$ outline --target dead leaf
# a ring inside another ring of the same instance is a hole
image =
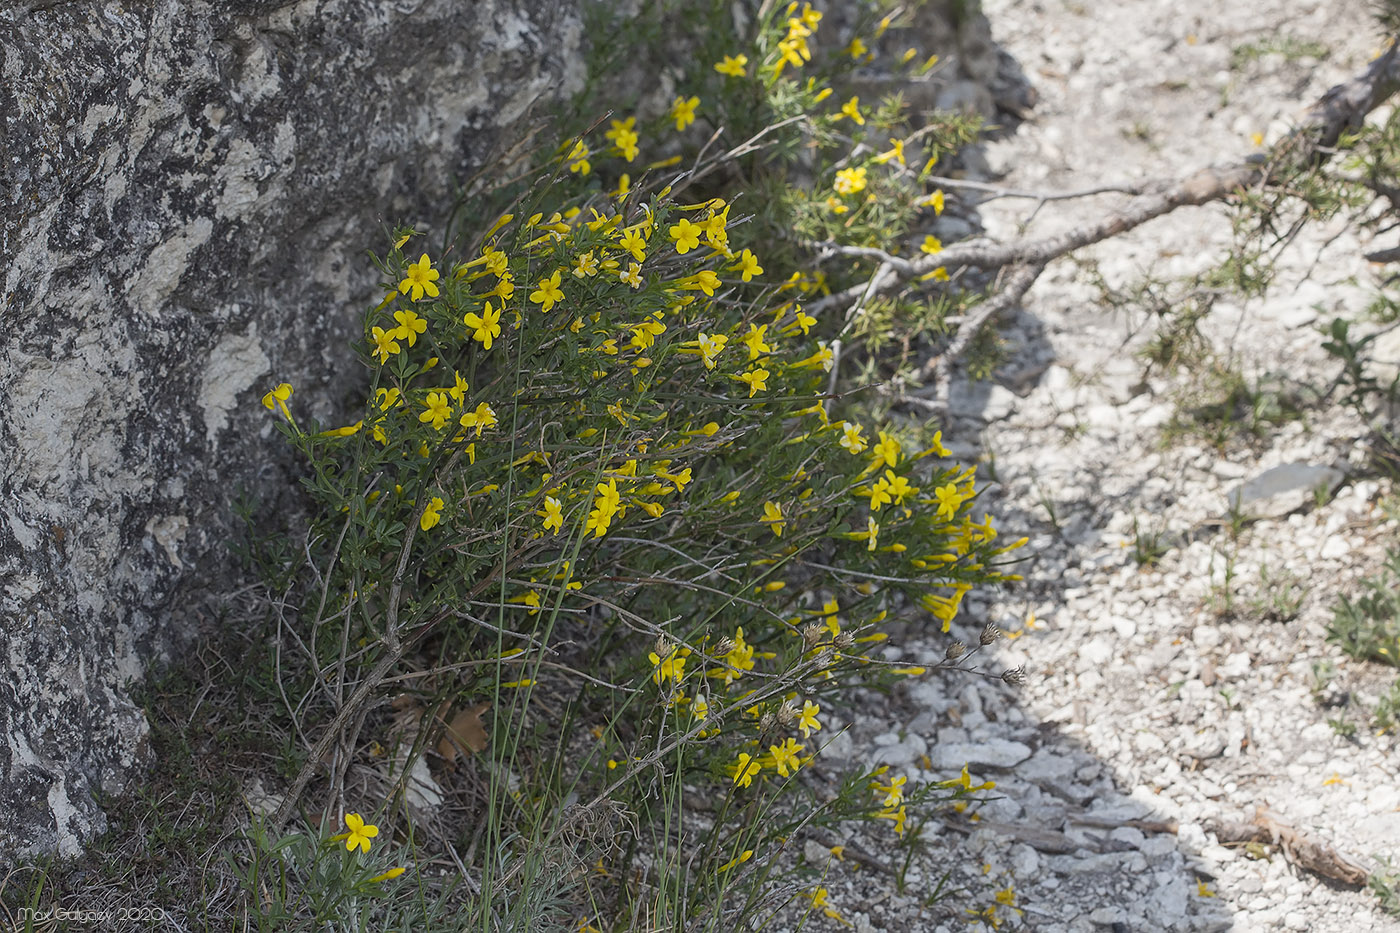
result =
[[[490,701],[480,703],[468,709],[458,711],[449,723],[445,723],[444,734],[437,746],[438,753],[452,766],[459,752],[464,759],[475,753],[483,751],[487,746],[489,739],[482,717],[491,707]]]

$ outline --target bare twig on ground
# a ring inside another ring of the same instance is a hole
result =
[[[1260,806],[1252,823],[1221,821],[1206,825],[1222,843],[1248,844],[1258,843],[1278,846],[1289,860],[1302,869],[1345,884],[1364,885],[1370,874],[1365,868],[1320,840],[1279,821],[1277,815]]]

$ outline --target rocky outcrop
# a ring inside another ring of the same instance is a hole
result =
[[[580,24],[574,4],[557,0],[372,0],[91,2],[0,4],[0,165],[3,356],[0,360],[0,648],[10,671],[0,682],[0,859],[47,851],[71,853],[103,825],[95,795],[119,791],[144,756],[145,719],[128,694],[153,648],[190,625],[201,594],[226,586],[230,497],[240,489],[272,499],[289,483],[285,450],[257,401],[270,384],[291,377],[300,412],[334,418],[358,378],[346,343],[376,285],[363,251],[384,248],[383,228],[399,221],[431,223],[446,216],[452,181],[476,166],[532,112],[578,84]]]

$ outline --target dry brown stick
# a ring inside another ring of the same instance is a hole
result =
[[[1333,847],[1282,822],[1268,809],[1261,807],[1257,809],[1253,823],[1223,821],[1206,824],[1222,843],[1260,843],[1278,846],[1289,860],[1305,870],[1339,882],[1358,886],[1366,883],[1369,873],[1364,867],[1339,852]]]

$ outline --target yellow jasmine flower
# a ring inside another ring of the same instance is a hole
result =
[[[854,423],[843,423],[843,434],[838,444],[854,455],[860,453],[867,447],[867,440],[862,435],[862,426]]]
[[[761,766],[757,759],[747,753],[740,753],[736,764],[732,766],[733,774],[733,783],[745,788],[750,786],[754,777],[760,773]]]
[[[396,878],[405,873],[406,868],[402,867],[394,867],[381,874],[368,879],[368,883],[377,883]]]
[[[944,486],[936,487],[935,492],[939,505],[937,514],[939,518],[951,519],[955,514],[963,499],[955,484],[951,483]]]
[[[556,535],[562,530],[563,517],[562,512],[562,504],[560,500],[551,496],[546,496],[544,510],[535,513],[544,517],[543,526],[547,531],[552,529]]]
[[[769,749],[774,765],[780,776],[787,777],[791,773],[795,773],[800,764],[800,757],[798,753],[805,747],[796,742],[794,738],[788,737],[779,745],[770,745]]]
[[[943,250],[943,246],[940,240],[931,234],[926,236],[920,246],[920,250],[926,254],[933,255]]]
[[[870,499],[870,508],[872,512],[878,512],[883,504],[891,502],[892,498],[889,493],[889,484],[886,480],[882,478],[870,488],[868,492]]]
[[[707,335],[702,332],[698,337],[698,343],[702,359],[706,368],[712,371],[715,367],[716,359],[726,346],[728,339],[726,335]]]
[[[420,519],[420,528],[425,532],[436,526],[440,521],[440,512],[444,505],[444,500],[439,497],[433,497],[425,508]]]
[[[670,227],[669,234],[676,246],[677,253],[682,255],[693,249],[698,247],[701,233],[703,229],[686,218],[682,218],[679,223]]]
[[[454,386],[446,390],[456,404],[461,405],[465,400],[466,394],[469,389],[469,385],[460,373],[454,373]]]
[[[770,525],[770,528],[776,537],[781,538],[785,529],[785,525],[780,506],[772,501],[765,501],[763,505],[763,517],[762,521]]]
[[[749,860],[754,854],[753,850],[744,850],[741,854],[718,868],[716,873],[722,873],[731,869],[737,865]]]
[[[620,494],[617,488],[615,479],[610,479],[606,485],[598,483],[595,490],[597,495],[594,501],[594,508],[589,514],[585,529],[585,534],[589,531],[593,531],[596,538],[601,538],[609,529],[611,521],[616,514],[620,505]]]
[[[681,288],[687,290],[700,290],[708,297],[713,297],[715,289],[721,284],[717,274],[710,270],[704,270],[681,280]]]
[[[481,315],[471,312],[465,314],[463,320],[464,324],[473,330],[472,337],[482,344],[483,348],[487,350],[491,349],[494,339],[500,336],[501,330],[500,324],[501,312],[493,308],[491,302],[487,300]]]
[[[735,56],[725,55],[723,60],[713,66],[715,71],[721,74],[736,77],[742,77],[746,74],[745,67],[748,62],[747,56],[743,54]]]
[[[564,296],[561,287],[561,270],[556,269],[552,275],[537,282],[537,290],[529,294],[530,301],[540,304],[542,313],[550,311],[555,304],[563,300]]]
[[[750,282],[754,276],[764,274],[757,258],[749,249],[745,248],[740,254],[738,268],[743,282]]]
[[[435,430],[441,431],[450,416],[451,407],[448,392],[430,391],[424,403],[426,410],[419,415],[420,422],[430,422]]]
[[[654,667],[652,678],[655,684],[660,685],[664,680],[671,679],[678,685],[684,677],[684,670],[687,658],[674,649],[663,659],[655,652],[649,653],[648,657]]]
[[[673,103],[670,114],[676,125],[677,131],[682,131],[695,121],[695,111],[700,102],[698,97],[693,96],[689,98],[677,97]]]
[[[424,253],[419,261],[409,265],[406,276],[399,284],[398,289],[400,293],[410,293],[410,301],[419,301],[425,292],[430,297],[438,297],[439,289],[434,283],[440,276],[439,272],[433,268],[428,255]]]
[[[744,382],[749,388],[749,398],[752,398],[759,390],[766,390],[766,380],[770,374],[768,370],[760,368],[752,371],[740,374],[736,378],[740,381]]]
[[[764,354],[772,352],[773,348],[765,342],[767,325],[756,326],[750,323],[748,334],[742,339],[749,350],[749,362],[754,361]]]
[[[400,345],[395,338],[397,328],[387,331],[375,325],[372,330],[372,338],[376,348],[371,352],[379,361],[382,366],[389,356],[399,353],[401,349]]]
[[[874,447],[874,461],[873,466],[877,470],[885,466],[893,466],[898,464],[902,449],[899,440],[881,430],[878,434],[879,441]]]
[[[572,274],[579,278],[596,276],[599,268],[597,259],[594,252],[590,250],[579,256],[577,260]]]
[[[859,37],[854,37],[844,51],[853,59],[857,59],[866,53],[867,49],[864,43]]]
[[[569,172],[587,176],[591,170],[591,165],[588,159],[590,152],[587,146],[581,140],[576,142],[567,156]]]
[[[394,312],[393,317],[400,325],[394,329],[393,336],[397,339],[406,340],[410,348],[414,346],[418,335],[426,331],[427,321],[419,316],[413,310],[400,310]]]
[[[879,530],[879,526],[873,517],[868,517],[868,522],[866,535],[867,537],[867,550],[873,552],[877,547],[877,542]]]
[[[853,96],[841,109],[841,114],[852,119],[857,125],[862,125],[866,122],[859,109],[859,100],[858,96]]]
[[[629,228],[624,231],[619,245],[630,253],[635,260],[640,263],[645,260],[645,251],[646,241],[638,230],[634,228]],[[698,245],[698,237],[695,244]]]
[[[347,851],[353,851],[358,846],[365,854],[370,850],[370,840],[378,834],[378,828],[373,825],[366,824],[358,813],[350,813],[345,815],[344,820],[349,831],[332,837],[332,841],[345,841]]]
[[[892,160],[897,160],[901,166],[907,165],[904,151],[904,141],[892,138],[890,140],[892,148],[876,156],[873,160],[880,164],[885,164]]]
[[[893,502],[898,505],[903,505],[905,497],[917,492],[917,487],[912,487],[905,477],[896,475],[888,468],[885,472],[885,479],[880,481],[886,484],[889,494],[893,498]]]
[[[281,383],[262,397],[262,404],[269,410],[280,409],[285,417],[290,421],[291,416],[286,403],[293,393],[293,387],[287,383]]]
[[[820,730],[822,726],[817,717],[820,712],[819,705],[809,700],[805,700],[798,722],[798,727],[804,738],[810,738],[811,732]]]
[[[483,402],[478,405],[474,411],[465,413],[460,417],[459,422],[463,428],[475,428],[477,438],[481,437],[483,429],[498,424],[497,416],[493,409],[487,403]]]
[[[619,280],[635,289],[641,287],[642,283],[641,274],[641,265],[636,262],[630,262],[627,270],[619,272]]]

